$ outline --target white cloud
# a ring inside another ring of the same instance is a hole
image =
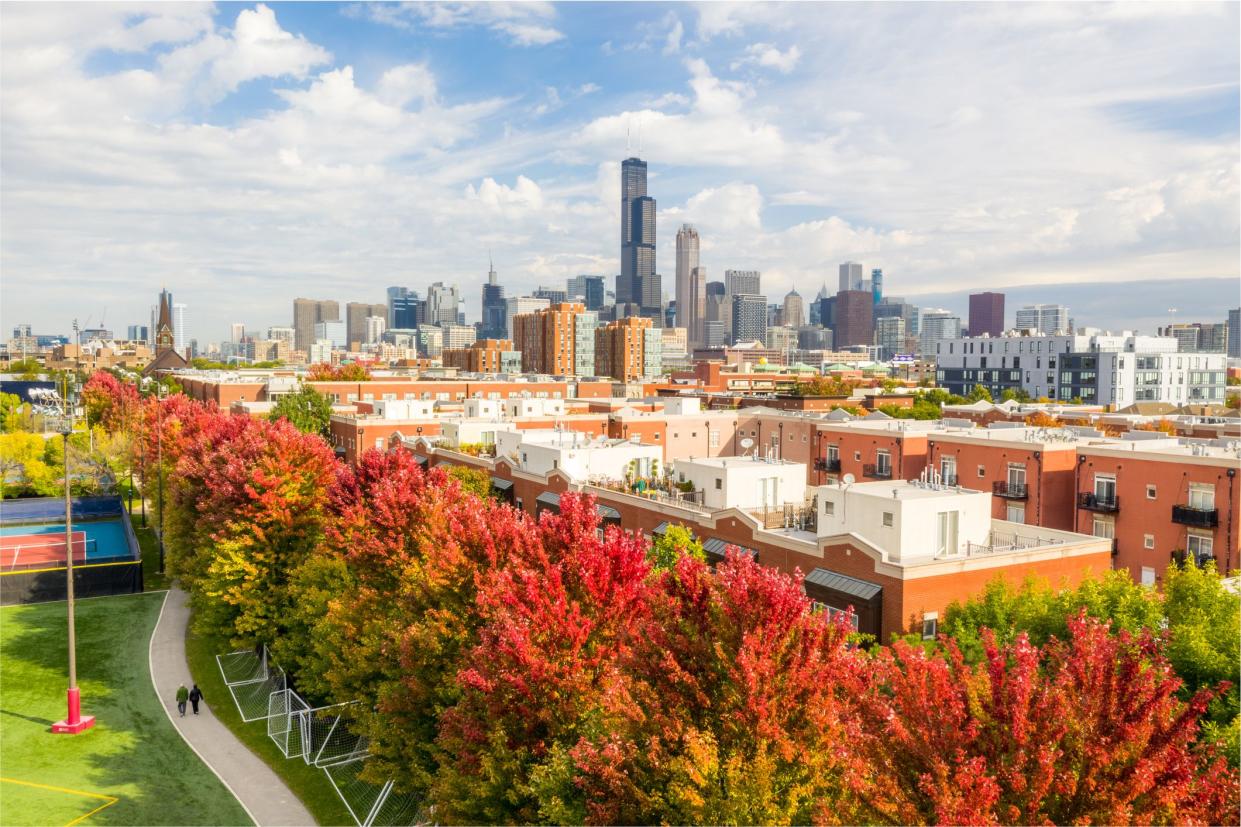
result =
[[[719,187],[705,189],[688,198],[684,213],[690,220],[708,230],[721,233],[760,230],[763,199],[757,187],[751,184],[730,183]]]
[[[662,51],[663,55],[669,55],[677,53],[681,50],[681,42],[684,35],[684,28],[682,22],[674,13],[670,13],[671,23],[665,39],[665,44]]]
[[[423,26],[435,29],[449,29],[461,26],[483,27],[507,36],[513,44],[520,46],[542,46],[564,39],[564,34],[548,23],[557,16],[551,3],[539,2],[439,3],[404,2],[400,3],[367,3],[349,8],[348,13],[355,16],[364,15],[375,22],[400,28],[413,29]]]
[[[744,56],[733,62],[729,67],[735,71],[745,65],[755,65],[767,68],[773,68],[784,74],[789,74],[796,66],[801,57],[801,48],[795,44],[783,52],[776,46],[766,43],[756,43],[748,46]]]

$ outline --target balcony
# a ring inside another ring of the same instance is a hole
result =
[[[998,481],[993,483],[993,495],[1007,499],[1022,500],[1027,499],[1028,495],[1027,485],[1024,483]]]
[[[1218,509],[1201,509],[1186,505],[1172,505],[1172,522],[1194,527],[1205,528],[1214,528],[1218,526]]]
[[[825,458],[821,457],[814,460],[814,468],[817,471],[832,472],[839,472],[841,469],[841,462],[839,458]]]
[[[1119,511],[1119,499],[1116,495],[1106,496],[1101,496],[1095,493],[1089,492],[1079,492],[1078,497],[1078,507],[1085,510],[1108,513]]]
[[[881,467],[875,464],[865,464],[862,469],[864,477],[873,479],[888,480],[892,478],[892,472],[890,466]]]

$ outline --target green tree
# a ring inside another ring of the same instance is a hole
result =
[[[23,413],[24,404],[18,395],[6,393],[0,393],[0,433],[12,433],[17,431],[24,430]]]
[[[463,490],[480,498],[486,499],[493,496],[490,474],[484,469],[461,465],[455,465],[448,468],[447,474],[450,479],[456,480]]]
[[[57,440],[45,440],[42,435],[26,432],[0,434],[0,482],[4,498],[23,496],[52,496],[58,493],[61,484],[58,480],[60,469],[48,464],[48,442]]]
[[[327,397],[308,384],[302,384],[298,391],[280,397],[273,407],[270,416],[272,420],[286,419],[299,430],[305,433],[315,434],[326,437],[329,431],[330,419],[332,411],[331,404]]]
[[[695,537],[692,531],[681,525],[669,525],[663,535],[655,538],[648,553],[648,559],[656,570],[673,570],[682,556],[688,556],[699,561],[706,561],[706,556],[702,544]]]
[[[981,384],[976,384],[967,397],[970,402],[985,401],[989,402],[993,401],[990,391]]]
[[[31,357],[16,361],[10,363],[7,372],[17,375],[19,379],[26,381],[33,381],[39,379],[41,375],[46,372],[42,364],[37,360]]]

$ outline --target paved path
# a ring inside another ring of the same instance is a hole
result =
[[[174,587],[169,590],[150,644],[150,665],[155,688],[171,721],[189,745],[235,796],[259,827],[297,827],[316,824],[312,817],[299,800],[272,770],[233,735],[212,713],[212,703],[232,703],[231,697],[212,698],[200,705],[200,714],[196,717],[189,710],[183,719],[176,711],[175,694],[179,684],[192,685],[185,650],[185,636],[190,613],[187,593]]]

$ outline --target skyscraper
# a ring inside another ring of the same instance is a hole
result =
[[[1241,308],[1228,310],[1227,333],[1227,355],[1231,358],[1241,358]]]
[[[550,303],[547,299],[528,296],[515,296],[506,299],[506,327],[507,335],[503,337],[516,342],[515,316],[532,313],[538,310],[550,307]]]
[[[522,369],[528,372],[562,375],[593,375],[595,371],[595,332],[598,325],[597,314],[587,310],[583,304],[564,302],[550,307],[515,316],[513,320],[515,349],[522,353]]]
[[[796,328],[805,324],[805,315],[803,299],[794,288],[784,297],[781,314],[782,325]]]
[[[442,282],[434,282],[428,289],[426,320],[428,324],[457,324],[459,319],[459,293],[456,285],[447,285]]]
[[[230,342],[234,344],[239,344],[245,336],[245,328],[244,323],[232,323],[230,327]]]
[[[873,296],[871,292],[859,290],[849,290],[837,292],[834,305],[835,323],[833,327],[835,347],[866,346],[873,344]]]
[[[316,300],[299,298],[294,301],[293,327],[295,331],[295,349],[307,352],[315,340],[315,324],[326,321],[338,321],[340,317],[338,301],[330,300]]]
[[[864,277],[862,263],[849,261],[841,264],[839,268],[839,283],[838,292],[861,290]],[[838,337],[836,346],[840,345]]]
[[[617,281],[617,304],[631,304],[639,306],[642,315],[656,319],[656,325],[661,325],[662,301],[661,280],[656,271],[656,201],[647,195],[647,164],[636,157],[631,157],[622,162],[621,273]]]
[[[883,292],[883,272],[881,268],[876,268],[871,270],[871,282],[873,297],[873,305],[877,306],[881,303]]]
[[[480,329],[480,338],[487,339],[507,339],[506,324],[506,317],[507,305],[505,299],[503,286],[498,283],[498,277],[489,257],[489,268],[487,282],[482,286]]]
[[[936,353],[936,343],[945,340],[958,338],[961,334],[961,321],[958,315],[947,310],[938,310],[933,309],[921,311],[921,323],[920,346],[923,354],[929,357]]]
[[[597,311],[603,308],[606,302],[604,276],[592,275],[581,276],[584,281],[584,302],[588,310]]]
[[[690,280],[689,298],[690,306],[688,310],[691,327],[687,328],[687,339],[691,346],[701,344],[703,325],[706,320],[706,288],[707,280],[706,268],[698,266],[691,271]]]
[[[733,340],[738,343],[754,341],[765,342],[767,326],[767,306],[766,297],[760,295],[744,294],[733,294],[732,299],[732,320]]]
[[[368,329],[366,321],[368,317],[376,316],[387,317],[387,307],[383,304],[375,304],[355,302],[348,302],[346,306],[346,348],[355,343],[364,343],[368,341],[367,335]]]
[[[388,289],[388,308],[387,329],[394,329],[411,330],[426,323],[426,302],[419,297],[417,292],[403,287],[393,287]]]
[[[687,328],[692,339],[699,322],[696,304],[693,299],[692,281],[694,272],[699,266],[699,233],[690,224],[684,224],[676,234],[676,254],[675,297],[677,309],[676,326]]]
[[[1002,335],[1004,328],[1004,311],[1005,297],[1003,293],[989,292],[970,294],[968,324],[970,337],[977,337],[985,334],[995,337]]]
[[[187,306],[183,303],[177,303],[172,305],[173,313],[173,327],[175,347],[178,353],[188,359],[190,351],[190,344],[186,327],[186,314]]]
[[[1028,305],[1016,311],[1015,326],[1018,330],[1033,329],[1048,335],[1069,332],[1068,308],[1064,305],[1050,304]]]

